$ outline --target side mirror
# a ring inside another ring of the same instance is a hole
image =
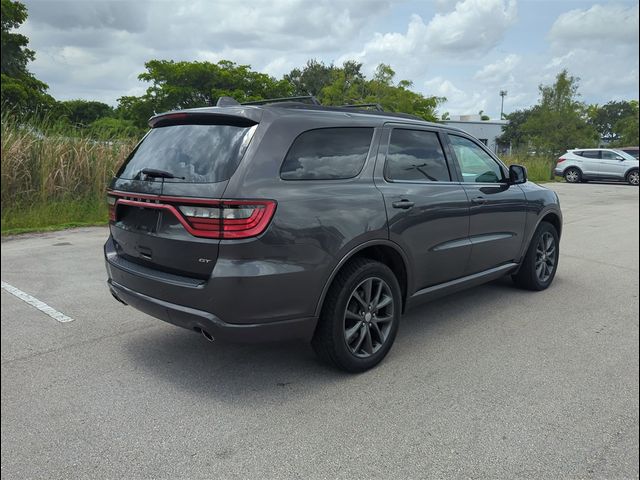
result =
[[[621,156],[616,156],[616,159],[620,161],[624,161],[625,159]]]
[[[527,182],[527,170],[525,166],[517,165],[510,165],[509,170],[509,184],[523,184]]]

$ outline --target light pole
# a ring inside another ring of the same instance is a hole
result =
[[[505,90],[501,90],[499,94],[501,97],[501,112],[500,119],[503,120],[504,118],[503,112],[504,102],[504,98],[507,94],[508,92]]]

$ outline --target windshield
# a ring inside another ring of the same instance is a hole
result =
[[[622,150],[614,150],[615,152],[616,153],[620,155],[624,158],[628,160],[637,160],[637,158],[629,153],[626,152]]]
[[[245,152],[257,126],[245,127],[226,125],[207,125],[185,124],[160,127],[152,129],[130,156],[118,173],[118,177],[124,179],[142,179],[157,180],[157,178],[146,177],[142,171],[158,170],[170,174],[176,178],[161,178],[165,182],[204,183],[214,183],[227,180],[231,177]]]

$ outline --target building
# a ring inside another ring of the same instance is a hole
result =
[[[504,126],[508,124],[508,120],[492,120],[482,121],[480,115],[463,115],[456,119],[444,120],[443,123],[459,129],[477,138],[490,148],[493,152],[500,153],[504,153],[509,152],[510,146],[498,145],[496,139],[502,135]]]

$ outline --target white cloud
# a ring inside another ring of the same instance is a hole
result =
[[[521,61],[521,57],[516,54],[508,54],[505,58],[493,63],[485,65],[483,68],[476,72],[474,79],[487,83],[500,84],[513,83],[515,80],[514,74]]]
[[[485,53],[498,44],[509,27],[513,25],[517,17],[516,0],[503,1],[505,0],[465,0],[457,3],[453,11],[445,14],[436,14],[427,26],[425,39],[431,50],[454,54],[474,52]]]
[[[551,48],[551,57],[543,68],[549,73],[555,73],[566,68],[570,74],[581,78],[580,90],[584,97],[604,97],[610,99],[617,99],[627,97],[630,90],[638,91],[638,58],[639,8],[637,4],[632,6],[610,4],[604,5],[596,4],[587,9],[574,9],[559,16],[551,27],[548,36]]]
[[[584,47],[595,48],[599,50],[607,49],[611,44],[635,46],[637,49],[639,29],[639,10],[638,5],[630,7],[622,5],[601,5],[597,4],[588,9],[575,9],[560,15],[553,25],[549,33],[549,38],[553,45],[558,48]]]
[[[406,33],[376,33],[358,56],[362,58],[381,53],[404,55],[428,55],[437,54],[461,57],[465,57],[471,54],[486,53],[498,44],[507,30],[516,21],[516,5],[514,0],[462,0],[455,4],[454,10],[444,13],[437,13],[426,25],[421,16],[413,14],[408,24]]]

